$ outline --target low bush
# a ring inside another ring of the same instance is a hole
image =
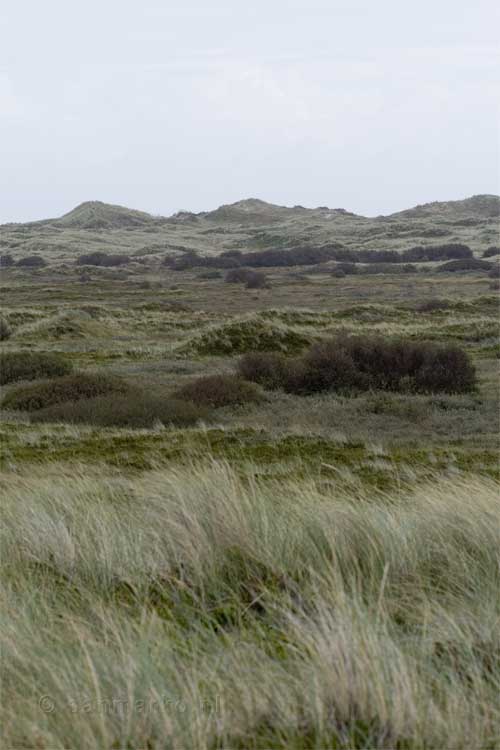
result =
[[[483,260],[472,258],[466,258],[458,260],[453,260],[438,266],[436,270],[439,272],[450,272],[473,271],[487,271],[492,268],[491,263]]]
[[[248,268],[239,267],[231,269],[226,273],[224,280],[227,283],[247,283],[252,277],[255,273],[254,271]]]
[[[435,392],[464,393],[474,390],[475,382],[475,370],[466,352],[458,347],[454,346],[443,347],[430,349],[426,352],[421,366],[416,369],[414,376],[415,391],[429,393]]]
[[[204,356],[219,356],[243,354],[249,352],[273,352],[293,353],[301,350],[309,344],[309,339],[292,329],[281,325],[274,325],[258,318],[248,318],[250,319],[237,320],[213,327],[192,338],[183,348],[184,350]]]
[[[328,391],[347,393],[372,389],[407,392],[435,392],[464,393],[475,389],[475,369],[465,351],[453,346],[441,346],[431,343],[400,340],[388,341],[379,337],[339,334],[335,338],[316,343],[303,356],[261,363],[259,368],[259,358],[245,358],[239,362],[239,372],[248,379],[270,388],[282,388],[287,392],[304,395]],[[266,364],[270,374],[266,379]]]
[[[5,318],[0,318],[0,341],[4,341],[10,338],[12,334],[12,330]]]
[[[46,261],[40,256],[36,255],[27,256],[17,261],[17,266],[23,268],[23,267],[30,268],[41,268],[47,265]]]
[[[41,378],[57,377],[67,375],[72,371],[72,365],[59,354],[22,351],[13,351],[0,353],[0,385],[26,380],[35,380]]]
[[[280,388],[283,384],[285,379],[288,360],[284,355],[273,352],[252,352],[244,355],[238,362],[238,374],[246,380],[256,383],[268,389]]]
[[[188,402],[141,393],[136,395],[131,399],[129,395],[108,394],[93,398],[57,404],[37,411],[31,416],[32,421],[41,422],[54,422],[81,423],[109,427],[150,428],[160,423],[166,426],[186,427],[194,425],[200,420],[208,418],[208,412]]]
[[[416,246],[404,251],[401,256],[401,261],[420,262],[443,260],[462,259],[474,258],[471,248],[465,244],[457,243],[447,243],[447,244],[428,246]]]
[[[491,246],[485,250],[482,255],[483,258],[493,257],[499,255],[500,255],[500,247],[492,246]]]
[[[76,261],[76,265],[82,266],[86,265],[91,266],[114,267],[124,265],[130,262],[130,258],[128,255],[120,254],[109,254],[101,251],[97,251],[92,253],[79,256]]]
[[[268,286],[267,278],[265,274],[259,271],[255,271],[248,277],[245,286],[248,289],[258,289],[267,288]]]
[[[25,411],[34,411],[58,404],[92,398],[99,396],[126,394],[131,391],[131,387],[126,382],[114,376],[99,374],[77,373],[43,381],[39,383],[26,386],[21,386],[13,390],[6,395],[2,402],[3,408]]]
[[[490,270],[488,274],[488,277],[494,279],[500,278],[500,265],[494,265]]]
[[[214,375],[199,378],[190,382],[174,394],[174,398],[190,402],[199,406],[218,408],[262,401],[264,396],[254,383],[249,382],[242,378],[234,375]]]

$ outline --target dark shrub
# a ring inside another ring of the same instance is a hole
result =
[[[331,390],[342,391],[362,388],[367,385],[363,376],[356,368],[353,360],[349,352],[337,339],[314,344],[304,356],[290,362],[285,379],[284,387],[286,391],[302,395]]]
[[[495,291],[500,289],[500,280],[495,280],[490,283],[489,286],[490,289]]]
[[[220,258],[224,258],[241,259],[242,255],[242,251],[238,250],[229,250],[221,253]]]
[[[488,277],[493,279],[500,278],[500,265],[494,265],[490,270],[488,274]]]
[[[355,263],[349,262],[344,262],[337,265],[336,269],[342,271],[346,275],[352,275],[358,273],[358,267]]]
[[[449,309],[450,305],[449,301],[445,299],[434,298],[423,302],[415,307],[415,311],[423,313],[427,313]]]
[[[196,424],[199,420],[208,418],[208,412],[188,402],[141,393],[135,395],[133,399],[125,395],[105,395],[73,402],[69,402],[58,404],[36,411],[31,416],[32,421],[51,422],[83,423],[100,426],[138,428],[150,428],[159,422],[165,425],[171,425],[179,427],[186,427]]]
[[[466,245],[458,243],[451,243],[433,246],[417,246],[404,251],[401,257],[402,261],[406,261],[415,262],[472,258],[473,254],[471,248]]]
[[[0,255],[0,269],[11,267],[15,264],[15,262],[11,254],[7,253],[8,254],[4,254]]]
[[[108,394],[126,394],[131,391],[130,386],[124,381],[117,377],[101,374],[95,374],[76,373],[26,386],[21,386],[8,393],[2,402],[2,406],[9,409],[27,411],[32,411],[67,402],[91,398]]]
[[[109,254],[101,251],[97,251],[92,253],[79,256],[76,261],[76,265],[84,265],[108,267],[114,267],[124,265],[130,262],[130,257],[123,254]]]
[[[12,330],[5,318],[0,318],[0,341],[4,341],[10,338],[12,334]]]
[[[257,383],[268,389],[274,389],[282,387],[284,385],[288,361],[284,355],[272,352],[253,352],[244,355],[238,362],[238,373],[246,380]]]
[[[250,278],[256,273],[252,269],[239,267],[229,270],[226,274],[224,280],[227,283],[247,283]]]
[[[490,262],[473,258],[466,258],[468,259],[450,261],[437,267],[437,272],[450,272],[473,271],[489,271],[492,267]]]
[[[491,246],[484,251],[482,255],[483,258],[494,257],[492,256],[500,255],[500,247],[492,246]]]
[[[400,340],[388,341],[380,337],[368,336],[354,336],[341,333],[334,338],[314,344],[303,356],[282,361],[279,374],[285,390],[289,392],[304,395],[327,391],[347,392],[372,389],[400,391],[463,393],[472,390],[475,385],[475,371],[466,353],[456,347],[443,347],[431,343]],[[261,381],[264,386],[266,382],[262,377]]]
[[[72,365],[58,354],[22,351],[14,351],[12,352],[5,352],[0,354],[0,384],[3,385],[14,382],[26,380],[35,380],[41,378],[64,376],[70,373],[72,369]]]
[[[34,268],[39,268],[44,267],[48,264],[41,256],[33,255],[32,256],[28,256],[19,260],[16,265],[19,267]]]
[[[192,381],[176,392],[174,398],[188,401],[200,406],[217,408],[248,403],[255,403],[263,400],[263,395],[254,384],[234,375],[214,375],[200,378]]]
[[[247,289],[260,289],[268,287],[267,278],[264,273],[256,271],[249,275],[245,285]]]
[[[439,348],[429,349],[426,355],[422,366],[418,368],[415,374],[415,390],[422,392],[435,392],[464,393],[474,389],[476,377],[474,368],[466,352],[456,347],[450,346]]]

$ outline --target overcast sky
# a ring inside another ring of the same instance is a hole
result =
[[[422,202],[463,198],[476,193],[499,193],[498,122],[500,4],[494,0],[377,0],[95,0],[2,0],[0,7],[0,223],[58,216],[85,200],[100,200],[167,215],[179,209],[199,211],[252,196],[280,204],[341,207],[368,215],[393,212]]]

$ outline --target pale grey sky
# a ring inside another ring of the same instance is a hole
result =
[[[388,213],[427,201],[463,198],[476,193],[499,193],[498,125],[500,5],[494,0],[377,0],[136,0],[2,0],[0,7],[0,222],[28,220],[60,215],[84,200],[103,200],[166,215],[180,209],[200,211],[251,196],[281,204],[340,207],[369,215]]]

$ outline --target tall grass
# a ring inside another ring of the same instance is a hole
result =
[[[371,495],[361,489],[355,494],[310,476],[296,483],[256,479],[251,471],[243,477],[223,462],[154,471],[131,478],[58,465],[39,473],[4,475],[2,551],[4,566],[2,645],[4,682],[2,702],[4,747],[68,748],[209,748],[496,747],[500,738],[500,594],[500,505],[497,485],[485,479],[438,480],[409,492]]]

